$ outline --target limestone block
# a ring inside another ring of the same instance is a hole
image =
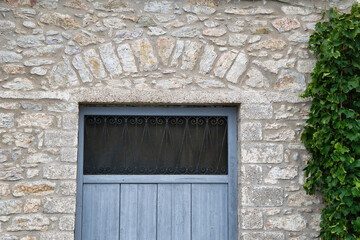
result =
[[[257,187],[243,187],[242,190],[242,204],[245,206],[267,207],[272,206],[282,206],[284,201],[283,190],[281,187],[270,187],[261,186]]]
[[[261,143],[256,143],[250,144],[243,144],[241,148],[242,154],[242,162],[245,163],[279,163],[283,162],[284,156],[283,157],[284,152],[284,148],[281,144]]]
[[[0,215],[8,215],[17,213],[21,213],[22,211],[23,202],[20,200],[13,199],[11,200],[4,200],[0,201]]]
[[[101,58],[103,61],[106,68],[110,74],[110,75],[115,76],[120,76],[122,72],[122,68],[120,64],[120,62],[117,56],[116,55],[113,45],[110,43],[106,43],[108,44],[103,44],[99,46],[99,50]]]
[[[11,63],[22,62],[20,61],[24,58],[21,55],[14,52],[8,51],[0,51],[0,63]]]
[[[241,168],[241,183],[244,184],[252,184],[250,185],[257,184],[261,184],[262,182],[262,166],[257,165],[243,164]]]
[[[102,80],[107,77],[107,74],[104,67],[103,63],[100,58],[99,54],[94,50],[96,49],[90,49],[84,52],[84,59],[86,64],[95,78]]]
[[[50,165],[44,167],[44,171],[43,175],[45,179],[76,179],[76,165]]]
[[[52,197],[48,197],[44,199],[44,213],[75,213],[75,197],[64,197],[58,198]]]
[[[12,220],[11,224],[7,229],[7,231],[46,231],[48,228],[50,224],[50,220],[44,215],[40,214],[27,214],[29,215],[25,215],[15,216]]]
[[[22,115],[18,118],[17,119],[18,127],[39,127],[44,129],[48,129],[53,123],[54,119],[54,117],[48,114],[42,113],[36,113],[32,114],[26,114]]]
[[[243,122],[245,123],[241,123],[241,140],[244,141],[257,141],[262,140],[262,124],[259,122]]]
[[[185,43],[185,47],[184,52],[182,56],[182,64],[181,69],[186,70],[193,70],[197,61],[198,60],[200,51],[203,45],[197,42],[187,41]]]
[[[228,52],[223,53],[220,57],[216,64],[215,63],[214,72],[215,76],[222,78],[224,77],[227,71],[230,67],[235,59],[237,55],[236,53],[230,51],[226,51]]]
[[[301,231],[305,229],[306,227],[306,223],[307,223],[304,217],[303,217],[299,214],[294,214],[294,215],[270,217],[267,222],[267,227],[270,229],[277,229],[291,231]]]
[[[168,37],[159,37],[156,42],[158,51],[158,53],[163,64],[166,66],[168,65],[168,62],[172,52],[175,46],[175,39],[172,37],[166,36]]]
[[[245,71],[247,69],[248,59],[244,51],[243,51],[239,53],[232,66],[228,72],[226,76],[226,78],[229,82],[236,83],[234,84],[238,83],[239,79]]]
[[[34,86],[31,80],[30,80],[26,78],[18,77],[10,81],[3,85],[3,88],[16,91],[17,90],[28,91],[33,89],[34,87]]]
[[[206,45],[204,49],[204,52],[201,58],[200,63],[200,73],[205,74],[209,73],[213,67],[214,62],[217,57],[217,53],[215,51],[215,47],[212,45]]]
[[[262,229],[263,227],[264,222],[263,221],[263,217],[262,210],[256,209],[243,209],[241,210],[242,228],[245,229]]]
[[[0,128],[10,128],[14,126],[14,113],[0,113]]]
[[[69,146],[69,147],[78,145],[77,144],[77,133],[72,131],[66,132],[68,131],[56,131],[50,130],[52,131],[46,131],[45,134],[45,145],[48,146],[66,147]]]
[[[273,108],[272,105],[264,104],[242,104],[241,107],[240,112],[242,120],[243,119],[271,119],[272,117]]]
[[[118,55],[124,71],[126,72],[135,73],[138,71],[136,65],[134,56],[129,44],[121,44],[117,49]]]
[[[29,182],[25,182],[16,184],[12,189],[12,192],[13,196],[17,197],[21,197],[27,195],[38,195],[42,196],[44,195],[48,195],[54,192],[55,187],[55,183],[49,181],[45,181],[41,180],[42,181]]]

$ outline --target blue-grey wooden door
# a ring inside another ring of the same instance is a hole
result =
[[[83,108],[80,111],[78,182],[76,226],[76,240],[233,240],[237,239],[237,179],[236,142],[236,108],[188,108],[182,109],[170,108]],[[84,131],[82,122],[85,114],[161,114],[165,111],[169,115],[214,114],[228,117],[228,173],[224,175],[83,175],[83,152],[84,144],[82,140]]]

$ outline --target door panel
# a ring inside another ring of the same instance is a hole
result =
[[[158,240],[191,240],[191,184],[159,184],[158,187]]]
[[[227,184],[192,184],[192,239],[201,240],[219,240],[228,239],[228,234],[227,189]]]
[[[139,184],[138,187],[138,240],[156,240],[156,234],[157,198],[157,184]]]
[[[149,240],[156,240],[156,225],[157,193],[157,184],[121,184],[121,198],[120,221],[120,239]]]
[[[91,240],[119,240],[119,215],[120,193],[120,184],[85,184],[83,188],[83,204],[82,239]]]

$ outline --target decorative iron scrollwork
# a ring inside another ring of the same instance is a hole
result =
[[[86,115],[85,119],[84,160],[84,174],[88,175],[141,174],[190,174],[203,175],[207,174],[220,175],[227,174],[228,170],[227,151],[227,118],[219,116],[128,116]]]

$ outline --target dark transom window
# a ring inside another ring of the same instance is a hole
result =
[[[132,116],[85,115],[84,144],[84,175],[115,174],[202,174],[224,175],[228,174],[228,148],[227,117],[220,116]]]

